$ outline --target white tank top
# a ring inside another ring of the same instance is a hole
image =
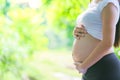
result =
[[[108,3],[112,3],[117,7],[118,11],[118,17],[119,15],[119,4],[118,0],[102,0],[96,4],[94,3],[90,3],[89,6],[86,11],[81,14],[77,17],[77,22],[75,23],[84,25],[88,33],[93,36],[93,37],[98,39],[101,40],[102,40],[102,24],[101,13],[103,9]],[[119,17],[118,18],[119,20]],[[116,23],[117,25],[117,22]]]

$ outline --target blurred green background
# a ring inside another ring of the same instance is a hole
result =
[[[0,0],[0,80],[80,80],[81,74],[77,74],[79,73],[74,69],[71,53],[73,38],[72,32],[76,21],[76,17],[87,8],[89,1],[90,0]],[[120,57],[120,48],[118,48],[114,50],[119,59]]]

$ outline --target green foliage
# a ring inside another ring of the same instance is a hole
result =
[[[35,78],[35,80],[67,80],[73,79],[77,77],[80,77],[80,75],[71,67],[72,63],[67,63],[69,62],[73,62],[70,60],[72,60],[70,55],[68,54],[71,52],[65,51],[58,51],[60,52],[56,51],[58,52],[54,51],[43,51],[45,52],[41,52],[41,54],[37,53],[33,55],[35,56],[31,58],[34,59],[29,62],[30,64],[28,68],[27,67],[27,71],[28,69],[27,74],[29,74],[29,77]],[[57,54],[54,53],[59,53]],[[70,79],[69,78],[70,76]]]
[[[56,48],[70,45],[72,37],[71,33],[75,23],[75,19],[78,14],[84,10],[84,9],[82,6],[82,10],[80,10],[80,3],[84,6],[87,3],[77,2],[79,1],[70,0],[72,1],[66,0],[42,0],[42,4],[45,6],[41,6],[41,8],[36,9],[32,9],[28,7],[21,7],[18,5],[12,5],[12,3],[10,1],[6,0],[1,0],[0,3],[1,12],[0,13],[0,27],[1,25],[0,32],[0,39],[1,37],[0,46],[0,79],[5,80],[9,80],[12,78],[11,77],[15,79],[17,78],[17,80],[22,79],[22,75],[25,68],[28,57],[29,56],[33,54],[35,50],[45,50],[48,48]],[[5,77],[7,76],[8,78]]]
[[[120,59],[120,48],[115,48],[115,52],[118,58]]]
[[[20,77],[21,70],[23,70],[23,66],[21,66],[25,64],[25,61],[28,56],[27,52],[28,53],[30,53],[29,46],[20,44],[21,38],[20,39],[20,34],[13,29],[11,28],[11,24],[10,20],[3,15],[1,15],[0,20],[0,27],[1,25],[0,32],[0,70],[1,68],[0,73],[0,79],[2,80],[6,80],[6,75],[7,77],[8,75],[6,74],[11,74],[9,73],[13,74],[10,76],[14,75],[14,77]],[[7,80],[10,80],[9,77]]]
[[[86,9],[88,2],[87,0],[82,1],[78,0],[79,1],[73,0],[52,0],[50,5],[48,7],[45,12],[46,12],[46,18],[47,26],[49,26],[54,32],[58,37],[59,38],[61,39],[59,43],[59,45],[62,44],[64,44],[65,47],[65,45],[67,46],[71,46],[72,44],[73,39],[72,34],[73,29],[76,23],[76,18],[80,13]]]
[[[42,64],[38,66],[39,65],[35,64],[37,66],[31,67],[26,64],[29,60],[32,55],[37,51],[43,50],[63,48],[71,48],[73,40],[73,37],[72,32],[75,25],[77,16],[87,8],[87,3],[88,5],[89,0],[83,0],[85,1],[79,0],[41,0],[41,4],[42,4],[40,7],[35,9],[30,7],[28,4],[23,7],[20,6],[25,4],[18,4],[12,3],[12,0],[0,0],[0,70],[0,80],[23,80],[24,76],[24,74],[31,78],[31,80],[34,80],[33,77],[36,77],[36,80],[39,80],[39,75],[37,74],[40,74],[41,80],[50,80],[51,76],[45,78],[46,74],[48,75],[51,74],[51,70],[55,70],[57,71],[61,70],[61,66],[59,66],[53,59],[52,61],[48,60],[43,60]],[[116,55],[120,58],[119,54],[120,48],[116,49],[115,48]],[[44,66],[50,66],[48,65],[53,65],[57,67],[59,67],[59,69],[52,66],[48,68]],[[44,70],[41,68],[46,68],[46,72],[49,71],[48,73],[44,73]],[[65,70],[62,72],[66,72],[72,74],[72,72],[66,71]],[[38,70],[42,71],[43,72],[39,72]],[[40,70],[39,66],[41,66]],[[32,68],[34,72],[31,70]],[[50,56],[51,57],[53,58],[54,57]],[[56,78],[53,79],[56,80]]]
[[[11,80],[10,76],[11,77],[14,78],[18,78],[14,80],[17,80],[22,79],[22,71],[24,71],[24,68],[27,61],[28,57],[29,56],[34,53],[34,51],[39,49],[40,51],[41,49],[43,50],[47,48],[48,41],[46,37],[44,37],[44,30],[45,30],[44,26],[40,26],[41,20],[42,22],[41,14],[38,14],[37,10],[32,9],[28,8],[23,9],[19,7],[16,6],[16,8],[9,8],[9,11],[6,12],[6,14],[1,13],[0,16],[0,39],[1,37],[0,44],[0,76],[0,80]],[[8,76],[8,78],[5,77]],[[3,8],[4,10],[4,7]]]
[[[9,11],[9,15],[11,18],[13,22],[11,25],[11,28],[15,29],[17,33],[18,32],[20,35],[20,40],[21,38],[20,44],[26,44],[30,46],[33,50],[40,49],[45,49],[48,43],[47,37],[46,39],[44,32],[45,34],[45,27],[41,25],[40,27],[40,23],[43,21],[41,17],[41,14],[38,14],[38,11],[33,9],[27,8],[23,9],[19,8],[16,8],[16,9]]]

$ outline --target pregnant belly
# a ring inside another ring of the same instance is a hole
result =
[[[80,40],[75,39],[73,44],[73,48],[72,52],[73,60],[76,61],[83,62],[95,48],[99,43],[101,41],[93,37],[89,34],[85,34],[87,35],[85,37],[81,37]]]

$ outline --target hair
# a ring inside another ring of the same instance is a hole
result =
[[[116,29],[115,36],[114,46],[115,48],[120,47],[120,17],[119,15],[119,19],[116,25]],[[92,0],[89,1],[91,2]]]
[[[120,46],[120,17],[119,15],[119,19],[116,25],[116,31],[115,36],[114,47],[116,47],[116,48]]]
[[[120,47],[120,17],[119,15],[119,19],[116,25],[116,29],[115,36],[114,46],[115,48]],[[119,2],[120,2],[120,1],[119,0]],[[119,4],[119,6],[120,6],[120,5]]]

